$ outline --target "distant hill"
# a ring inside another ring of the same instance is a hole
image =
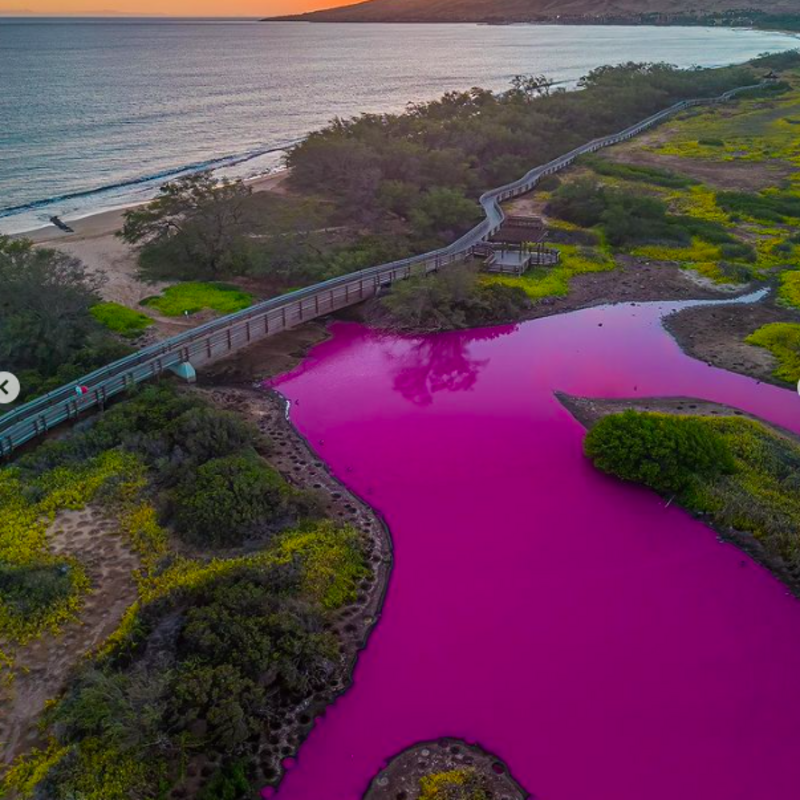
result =
[[[522,22],[564,22],[568,23],[613,22],[654,22],[658,23],[709,22],[720,24],[750,24],[780,14],[800,18],[800,0],[369,0],[357,4],[298,15],[271,18],[277,20],[300,20],[316,22],[478,22],[499,23]]]

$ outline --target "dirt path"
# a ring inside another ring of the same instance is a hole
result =
[[[75,556],[86,568],[92,585],[92,593],[87,597],[79,620],[65,625],[58,636],[44,635],[14,652],[16,679],[0,693],[0,763],[8,763],[21,753],[41,743],[36,724],[47,700],[56,697],[65,686],[72,672],[82,659],[116,629],[125,611],[136,598],[136,587],[132,574],[139,566],[139,561],[116,531],[116,522],[90,507],[81,511],[60,512],[47,533],[54,554]]]

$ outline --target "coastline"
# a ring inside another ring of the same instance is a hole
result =
[[[115,235],[122,226],[124,213],[136,205],[130,205],[114,210],[104,211],[75,220],[67,220],[74,233],[67,233],[52,224],[26,233],[14,234],[11,238],[26,238],[31,240],[34,244],[59,249],[81,260],[92,274],[102,273],[106,279],[101,291],[103,300],[135,307],[144,299],[157,293],[166,287],[168,283],[146,283],[137,277],[138,270],[135,250]],[[289,176],[289,169],[252,179],[247,182],[254,192],[284,192],[283,184]],[[171,319],[166,327],[168,334],[179,321]]]

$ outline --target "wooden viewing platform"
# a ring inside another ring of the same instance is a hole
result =
[[[569,167],[579,157],[630,139],[676,114],[697,106],[726,103],[740,93],[762,88],[771,82],[766,81],[761,84],[735,89],[715,98],[682,101],[617,133],[591,141],[546,164],[534,168],[517,181],[486,192],[479,198],[486,219],[449,246],[413,257],[366,269],[323,282],[258,303],[245,310],[224,316],[168,339],[147,347],[97,370],[0,416],[0,456],[7,456],[23,444],[138,384],[170,371],[189,377],[194,374],[194,367],[222,358],[258,340],[366,299],[398,280],[435,271],[454,263],[460,263],[475,254],[475,246],[487,242],[499,232],[506,219],[500,203],[530,192],[545,177]],[[543,247],[541,253],[532,253],[529,263],[552,263],[553,251]],[[85,387],[79,396],[75,390]]]

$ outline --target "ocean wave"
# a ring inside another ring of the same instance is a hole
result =
[[[72,192],[23,204],[0,209],[0,218],[5,218],[29,211],[72,200],[81,199],[145,184],[164,182],[168,179],[210,170],[215,170],[234,166],[269,154],[283,151],[303,141],[304,136],[275,145],[254,149],[243,153],[228,155],[169,169],[119,182],[89,189]]]

